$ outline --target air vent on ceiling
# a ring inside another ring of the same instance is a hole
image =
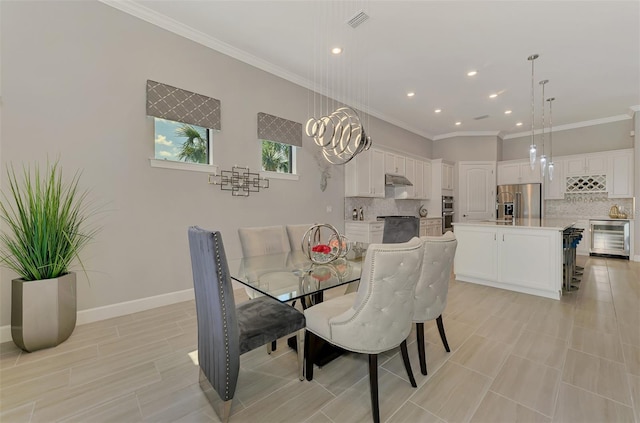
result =
[[[481,115],[483,116],[479,116],[472,118],[475,120],[480,120],[485,119],[489,117],[489,115]]]
[[[356,28],[363,23],[369,19],[369,16],[362,10],[358,12],[347,21],[348,25],[355,29]]]

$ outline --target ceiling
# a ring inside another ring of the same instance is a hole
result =
[[[113,6],[301,85],[329,94],[373,115],[431,139],[442,139],[459,135],[499,135],[508,138],[524,135],[531,127],[531,62],[526,58],[534,53],[540,56],[535,62],[535,128],[541,128],[542,95],[539,80],[548,79],[544,97],[553,97],[553,126],[556,130],[627,118],[640,108],[640,1],[624,1],[323,1],[118,1],[102,0]],[[354,30],[345,22],[361,9],[371,17]],[[328,48],[340,45],[345,51],[339,56],[331,55]],[[477,76],[466,76],[469,70],[477,70]]]

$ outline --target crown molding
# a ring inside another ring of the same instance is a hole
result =
[[[553,128],[553,132],[561,131],[585,127],[598,125],[626,120],[633,118],[627,114],[623,115],[618,115],[605,118],[597,119],[569,124],[554,126]],[[527,132],[514,133],[503,137],[504,140],[518,138],[531,135],[531,131],[525,131]],[[534,135],[542,134],[542,129],[534,129]]]
[[[433,135],[418,129],[404,122],[376,110],[372,110],[369,106],[354,102],[339,96],[332,96],[330,91],[323,87],[317,87],[314,82],[257,57],[217,39],[194,29],[184,24],[130,0],[98,0],[102,3],[180,36],[205,46],[233,58],[279,77],[317,93],[334,99],[372,116],[428,139],[433,139]]]
[[[456,137],[475,136],[500,136],[501,131],[465,131],[461,132],[457,132],[442,134],[431,138],[435,141],[450,138]]]

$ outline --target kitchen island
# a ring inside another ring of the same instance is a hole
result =
[[[563,219],[516,219],[516,222],[492,220],[454,223],[454,232],[458,241],[454,265],[454,270],[457,280],[485,285],[559,300],[562,293],[563,271],[563,231],[574,225],[574,221]]]

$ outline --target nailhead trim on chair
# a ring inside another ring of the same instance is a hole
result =
[[[218,283],[222,305],[222,315],[224,319],[223,323],[225,344],[226,377],[225,380],[225,401],[228,397],[229,393],[229,376],[230,374],[229,369],[230,365],[229,360],[230,355],[229,352],[229,336],[228,338],[227,320],[226,316],[227,316],[225,300],[225,296],[223,290],[222,284]],[[217,265],[218,276],[218,280],[221,282],[223,277],[221,269],[222,269],[220,258],[219,247],[219,241],[217,236],[214,232],[214,237],[215,253]]]

